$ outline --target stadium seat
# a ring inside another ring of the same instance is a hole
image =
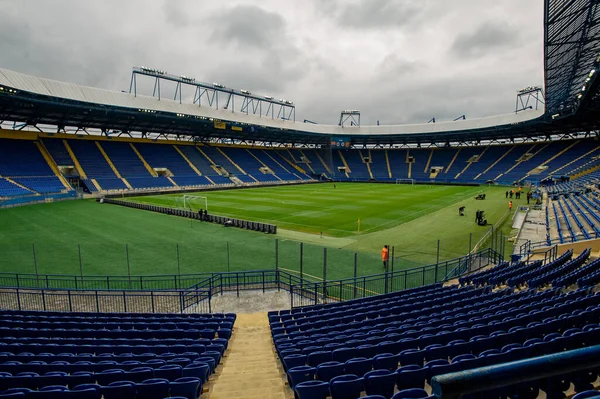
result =
[[[397,376],[396,372],[390,372],[387,370],[373,370],[364,375],[364,380],[365,390],[368,395],[381,395],[387,398],[391,398],[393,394]]]
[[[168,397],[169,391],[169,381],[165,379],[159,378],[155,378],[148,380],[144,381],[141,383],[137,384],[137,399],[162,399]]]
[[[108,386],[103,386],[101,389],[102,394],[104,399],[135,399],[137,388],[135,382],[131,381],[118,381],[110,383]]]
[[[294,390],[298,399],[326,399],[329,395],[329,383],[321,381],[315,380],[313,381],[308,381],[302,382],[298,384],[294,387]]]
[[[412,389],[402,390],[393,395],[392,399],[424,399],[429,397],[429,394],[423,389],[416,388]]]
[[[330,381],[329,387],[332,399],[354,399],[360,397],[360,394],[363,389],[363,380],[356,375],[347,374],[335,377]]]

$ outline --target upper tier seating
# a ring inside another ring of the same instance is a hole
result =
[[[146,168],[129,143],[123,142],[117,142],[107,141],[101,143],[104,150],[122,177],[128,178],[129,177],[151,177],[150,173]]]
[[[34,141],[26,140],[22,140],[0,139],[0,175],[7,177],[39,177],[56,176],[36,146]]]

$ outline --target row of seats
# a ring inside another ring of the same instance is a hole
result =
[[[228,341],[236,318],[235,314],[164,314],[148,315],[142,314],[34,312],[26,311],[0,311],[0,397],[9,397],[47,399],[67,398],[98,399],[103,398],[159,399],[180,396],[190,399],[197,399],[202,391],[202,386],[214,372],[228,346]]]
[[[170,397],[174,399],[196,399],[202,394],[202,382],[199,378],[191,377],[186,377],[171,381],[161,378],[153,378],[138,382],[123,380],[112,382],[106,385],[101,385],[93,383],[82,383],[71,388],[61,385],[52,385],[43,387],[39,390],[34,390],[27,388],[11,388],[0,393],[0,397],[19,399],[134,399],[162,399]]]
[[[531,270],[526,262],[502,263],[488,271],[461,280],[462,287],[427,286],[416,291],[402,292],[344,303],[310,306],[291,311],[270,312],[269,317],[274,344],[297,397],[322,397],[333,395],[350,399],[358,398],[361,391],[390,399],[396,390],[420,389],[436,375],[518,360],[565,350],[600,344],[600,297],[589,284],[573,291],[563,292],[558,284],[549,289],[537,291],[541,287],[581,270],[596,270],[597,260],[586,264],[590,253],[586,251],[572,261],[572,252],[563,253],[556,261],[543,265],[538,261]],[[598,369],[561,376],[557,379],[539,381],[485,393],[481,397],[516,397],[534,399],[542,389],[548,398],[561,398],[572,383],[578,393],[589,389],[598,376]],[[514,288],[492,290],[501,281],[516,283],[528,282],[526,289],[514,292]],[[375,375],[380,379],[376,389],[369,388],[369,380]],[[337,388],[347,387],[352,393],[347,396],[338,396]]]

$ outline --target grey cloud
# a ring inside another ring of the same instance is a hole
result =
[[[216,26],[211,36],[222,43],[227,44],[234,42],[241,46],[249,46],[257,48],[268,48],[280,41],[285,33],[285,24],[283,19],[279,14],[265,10],[259,7],[244,5],[238,5],[221,13],[211,16],[210,19]]]
[[[516,31],[507,24],[498,22],[488,22],[482,24],[475,30],[471,32],[466,32],[457,36],[451,48],[451,52],[462,57],[478,57],[499,49],[508,47],[514,44],[517,38]]]
[[[322,12],[335,15],[338,23],[343,26],[358,29],[374,29],[378,30],[383,29],[400,27],[406,25],[414,20],[423,11],[417,7],[417,2],[410,0],[356,0],[352,2],[344,1],[327,0],[320,7]]]
[[[514,109],[515,89],[543,82],[541,22],[542,3],[511,0],[496,3],[493,10],[475,0],[455,0],[451,5],[432,0],[318,0],[297,2],[278,0],[223,0],[216,2],[191,0],[183,1],[104,0],[100,1],[57,0],[51,4],[42,0],[1,1],[5,17],[0,27],[2,67],[34,75],[113,90],[128,89],[131,65],[145,65],[211,82],[217,81],[227,86],[294,101],[297,107],[297,120],[307,119],[326,124],[336,124],[342,109],[354,108],[362,110],[362,124],[423,123],[434,116],[439,120],[450,120],[464,113],[470,118],[509,112]],[[494,15],[513,15],[509,26],[498,22],[478,25]],[[153,82],[138,80],[138,91],[151,95]],[[539,26],[519,15],[540,15]],[[511,30],[534,40],[517,42]],[[457,26],[469,33],[459,34]]]
[[[385,58],[379,66],[379,74],[376,76],[379,78],[384,77],[384,78],[389,76],[391,78],[412,73],[418,70],[420,63],[416,61],[410,60],[403,58],[396,53],[389,53]]]

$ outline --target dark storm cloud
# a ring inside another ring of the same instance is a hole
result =
[[[515,45],[517,34],[514,28],[505,23],[489,21],[480,25],[476,30],[463,33],[457,36],[450,51],[461,57],[479,57],[492,52]]]
[[[211,37],[226,45],[233,43],[243,46],[249,46],[257,48],[266,49],[271,47],[280,40],[284,39],[285,31],[285,24],[283,18],[277,13],[265,10],[259,7],[244,5],[238,5],[223,12],[211,16],[210,20],[213,25],[216,25]]]

